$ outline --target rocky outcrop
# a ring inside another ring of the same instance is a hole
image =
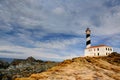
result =
[[[9,63],[4,61],[0,60],[0,69],[4,69],[8,67],[9,65]]]
[[[113,53],[108,56],[98,57],[82,57],[74,58],[70,60],[66,60],[62,62],[58,65],[46,71],[41,73],[33,74],[29,77],[27,78],[16,78],[16,80],[120,80],[120,54],[116,53]]]
[[[8,68],[4,69],[0,68],[0,80],[15,80],[13,79],[20,77],[18,78],[23,77],[27,77],[34,73],[39,73],[45,71],[54,66],[58,64],[59,63],[50,61],[49,62],[47,61],[37,60],[32,57],[28,57],[27,59],[14,59],[9,66],[6,67]]]

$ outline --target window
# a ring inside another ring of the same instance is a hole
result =
[[[111,51],[113,50],[111,49],[110,49]]]
[[[98,55],[99,57],[99,52]]]
[[[108,50],[109,52],[109,47]]]
[[[96,49],[99,51],[99,48]]]
[[[107,52],[106,55],[108,55]]]
[[[107,51],[107,48],[106,49]]]

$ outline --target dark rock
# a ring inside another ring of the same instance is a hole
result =
[[[14,80],[15,78],[26,77],[27,77],[34,73],[39,73],[44,71],[58,64],[57,62],[47,61],[37,60],[32,57],[28,57],[27,59],[14,59],[9,66],[10,67],[8,67],[5,69],[0,69],[0,80]],[[1,62],[1,66],[3,66],[3,62]]]
[[[31,62],[33,62],[37,60],[35,59],[31,56],[32,57],[28,57],[26,60],[26,61]]]
[[[5,69],[6,68],[10,65],[8,64],[10,63],[3,61],[0,60],[0,69],[3,68]]]

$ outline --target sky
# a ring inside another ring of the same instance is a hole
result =
[[[116,52],[120,52],[120,0],[0,0],[0,57],[13,58],[26,58],[30,56],[32,56],[37,59],[48,60],[59,61],[72,58],[75,57],[84,56],[84,50],[86,47],[86,36],[85,31],[88,26],[91,30],[91,41],[92,46],[96,45],[103,44],[113,47],[114,51]]]

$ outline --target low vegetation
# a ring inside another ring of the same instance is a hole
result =
[[[46,71],[41,73],[33,74],[29,77],[27,78],[16,78],[16,80],[120,80],[120,54],[119,54],[115,52],[107,56],[97,57],[82,57],[74,58],[70,60],[66,60],[60,63],[56,66],[51,68]]]

